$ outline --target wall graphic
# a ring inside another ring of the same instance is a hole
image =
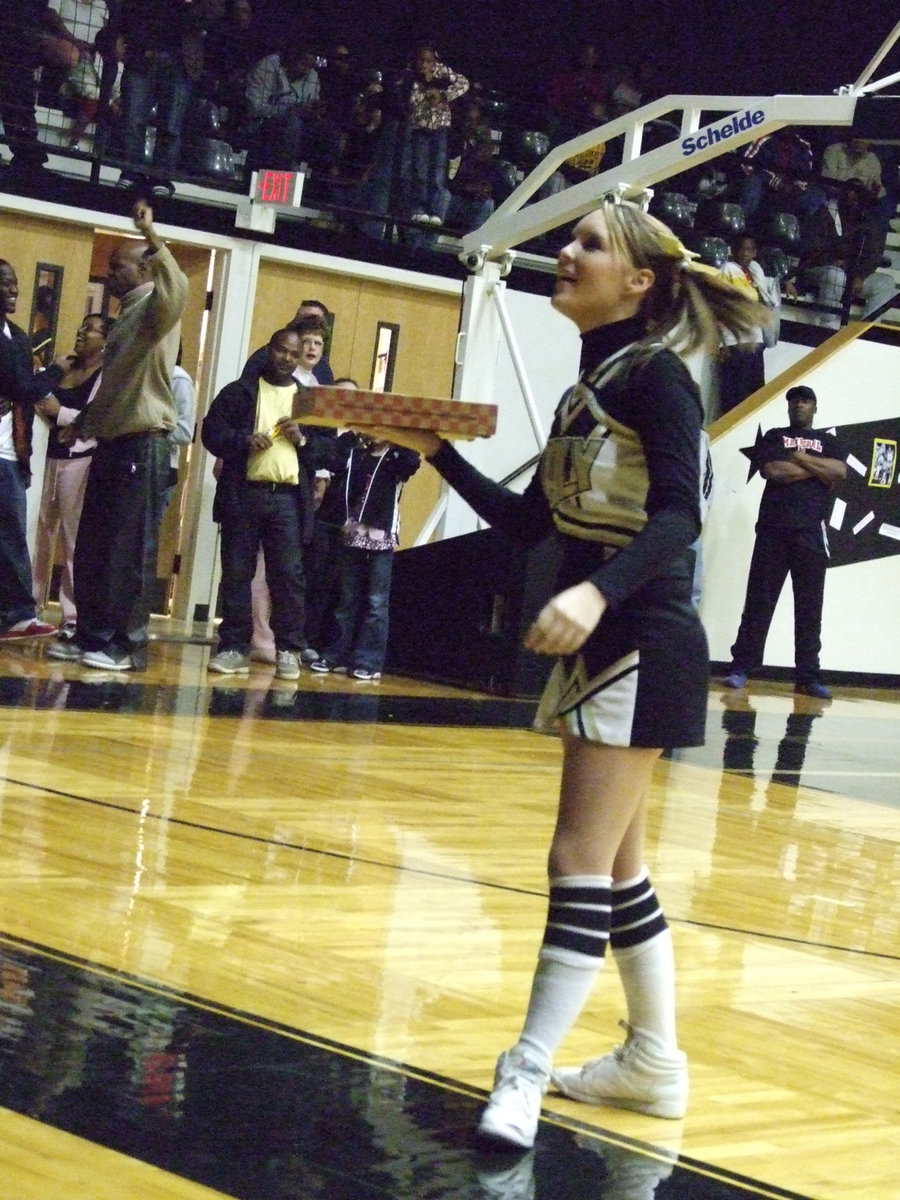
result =
[[[900,476],[898,472],[898,445],[900,441],[900,418],[889,419],[832,427],[847,452],[848,477],[836,489],[828,524],[832,568],[900,554]],[[742,448],[741,452],[750,460],[749,481],[757,471],[756,453],[764,435],[758,426],[755,446]]]

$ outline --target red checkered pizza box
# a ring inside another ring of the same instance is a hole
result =
[[[365,426],[426,429],[451,439],[490,437],[496,432],[497,410],[495,405],[481,403],[330,387],[298,389],[294,405],[294,418],[311,424],[350,428]]]

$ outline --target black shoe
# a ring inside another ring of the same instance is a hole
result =
[[[174,184],[170,181],[166,180],[154,180],[150,186],[150,195],[156,199],[164,199],[173,196],[175,192]]]

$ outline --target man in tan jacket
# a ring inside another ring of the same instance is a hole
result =
[[[75,549],[74,580],[78,616],[75,639],[49,648],[49,658],[78,661],[90,668],[123,671],[146,667],[149,611],[155,584],[161,494],[167,483],[170,461],[168,435],[178,421],[170,384],[179,346],[180,324],[188,293],[188,280],[153,227],[153,212],[144,201],[135,203],[133,221],[147,244],[127,243],[115,249],[108,264],[107,287],[120,301],[120,312],[106,344],[102,383],[92,402],[67,429],[67,437],[95,437],[98,444],[92,462]]]

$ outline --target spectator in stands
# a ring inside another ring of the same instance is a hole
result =
[[[873,209],[887,231],[891,219],[896,216],[897,204],[897,190],[889,191],[885,185],[885,178],[891,182],[891,166],[893,161],[893,173],[896,180],[896,149],[889,147],[882,148],[885,158],[885,164],[871,149],[871,144],[867,139],[851,137],[828,146],[824,152],[821,173],[823,179],[839,182],[858,180],[867,187],[873,202]]]
[[[804,220],[825,202],[825,192],[815,180],[813,172],[813,154],[810,142],[791,129],[783,129],[754,140],[744,151],[739,160],[743,176],[738,198],[748,223],[752,224],[765,207],[794,212]]]
[[[439,60],[435,48],[421,45],[416,51],[412,69],[404,73],[399,84],[405,103],[406,126],[404,136],[401,169],[405,208],[414,222],[439,226],[443,223],[446,199],[449,130],[451,123],[451,104],[468,90],[468,80]]]
[[[29,484],[34,406],[61,380],[62,368],[54,363],[46,372],[34,374],[28,334],[9,319],[18,306],[18,281],[16,273],[10,262],[0,259],[0,641],[50,635],[56,628],[39,620],[34,603],[31,568],[26,537],[26,490]]]
[[[592,105],[599,103],[606,106],[608,99],[608,88],[606,79],[599,66],[598,46],[592,42],[584,42],[577,48],[574,65],[566,67],[552,76],[546,88],[546,104],[549,111],[549,132],[553,143],[558,144],[568,140],[586,127],[585,122]]]
[[[480,227],[494,209],[495,153],[491,130],[484,120],[481,105],[476,101],[467,101],[462,107],[462,119],[457,128],[451,128],[449,182],[450,201],[445,220],[450,228],[464,232]]]
[[[320,81],[320,93],[326,119],[336,131],[340,132],[350,128],[357,102],[367,86],[357,71],[354,56],[346,43],[338,42],[319,73]]]
[[[58,90],[62,103],[72,112],[73,120],[68,137],[69,146],[76,149],[88,126],[96,117],[100,92],[101,61],[95,47],[95,39],[108,22],[109,16],[106,0],[50,0],[43,27],[38,39],[39,50],[45,73],[59,76]]]
[[[320,80],[315,66],[316,56],[299,41],[293,41],[280,51],[269,55],[255,65],[248,78],[246,94],[247,120],[245,135],[252,151],[248,161],[252,167],[295,170],[304,162],[314,168],[331,167],[336,149],[323,119],[324,111],[320,101]]]
[[[382,135],[382,102],[379,94],[372,94],[358,100],[352,108],[349,125],[339,133],[337,158],[331,169],[330,196],[334,203],[341,206],[377,212],[377,198],[373,185],[378,182],[373,178],[379,161]]]
[[[658,69],[654,60],[642,58],[629,66],[619,70],[614,70],[606,73],[608,96],[607,108],[610,120],[627,114],[648,103],[656,97],[656,84]]]
[[[61,542],[62,564],[59,591],[61,615],[58,637],[66,642],[75,636],[76,609],[74,593],[73,568],[76,539],[91,460],[96,444],[92,437],[64,445],[58,432],[72,421],[92,399],[100,384],[103,353],[111,321],[100,314],[88,314],[76,334],[73,353],[59,360],[65,373],[49,394],[35,406],[49,424],[49,435],[33,562],[33,583],[36,608],[40,610],[46,605],[58,536]]]
[[[571,156],[562,166],[561,173],[569,186],[596,175],[604,161],[607,147],[604,141],[598,141],[587,149]],[[606,107],[601,101],[595,101],[588,104],[582,118],[581,126],[573,129],[571,136],[587,132],[604,124],[609,119]]]
[[[239,131],[247,126],[246,93],[250,74],[255,66],[267,53],[264,37],[258,26],[250,0],[231,0],[225,15],[212,27],[207,38],[204,57],[205,69],[204,90],[218,107],[223,130],[233,145],[240,141]]]
[[[170,195],[174,190],[172,179],[179,165],[184,125],[195,87],[203,72],[203,39],[205,31],[221,16],[224,0],[155,0],[151,5],[137,0],[121,0],[120,27],[125,49],[122,91],[126,168],[119,177],[121,187],[138,187],[146,174],[150,176],[150,192],[156,196]],[[151,118],[156,133],[151,161],[147,163],[147,133]]]
[[[843,182],[854,180],[862,184],[875,200],[885,195],[885,189],[882,182],[880,161],[870,148],[870,142],[865,139],[856,137],[849,137],[843,140],[830,144],[823,153],[821,176],[825,179]]]
[[[849,180],[839,198],[830,200],[804,224],[796,275],[799,291],[811,287],[819,304],[837,307],[842,304],[849,277],[854,301],[862,306],[861,316],[865,318],[883,306],[898,290],[892,275],[876,270],[881,264],[885,248],[886,232],[875,211],[870,189],[860,181]],[[819,324],[835,328],[841,323],[838,314],[823,313],[818,319]]]
[[[34,72],[39,63],[37,37],[47,6],[46,0],[3,0],[0,4],[0,45],[3,49],[3,63],[0,72],[0,116],[6,141],[12,155],[11,170],[26,177],[46,163],[47,155],[39,141],[35,110],[35,85]]]
[[[720,416],[735,407],[765,383],[764,352],[767,336],[772,346],[776,340],[775,314],[781,305],[780,281],[766,276],[756,257],[757,247],[755,239],[749,233],[737,236],[731,247],[731,258],[721,269],[722,276],[745,293],[753,300],[761,302],[773,312],[773,325],[767,330],[757,329],[752,340],[739,340],[728,330],[722,330],[722,344],[718,358],[719,410]]]

